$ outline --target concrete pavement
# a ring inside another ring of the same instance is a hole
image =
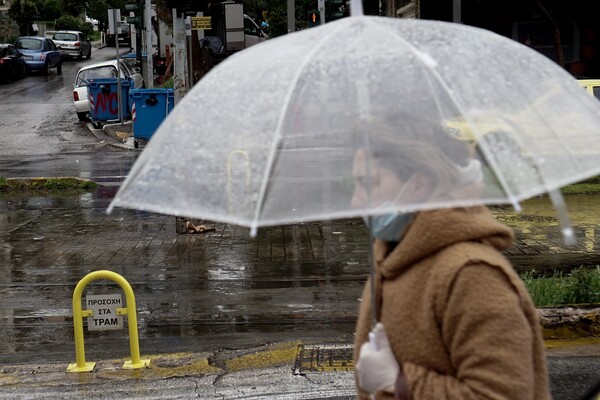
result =
[[[65,373],[65,363],[46,363],[7,365],[0,366],[0,399],[112,399],[116,398],[143,399],[276,399],[284,400],[301,399],[355,399],[354,377],[351,364],[343,365],[325,357],[302,357],[303,346],[297,342],[286,342],[246,349],[224,350],[214,353],[185,353],[146,355],[151,361],[148,368],[137,370],[122,369],[123,359],[100,360],[92,373]],[[598,364],[589,360],[600,358],[600,338],[562,342],[548,341],[548,363],[554,400],[578,399],[599,380]]]

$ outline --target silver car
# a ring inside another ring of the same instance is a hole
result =
[[[92,46],[86,35],[79,31],[71,31],[66,30],[54,32],[52,39],[59,49],[63,57],[75,57],[80,60],[85,56],[89,60],[91,57]]]

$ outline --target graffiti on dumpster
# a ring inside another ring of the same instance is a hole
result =
[[[117,92],[103,93],[101,91],[97,93],[96,98],[93,102],[95,108],[98,113],[104,111],[104,112],[108,110],[112,115],[118,115],[118,99]]]

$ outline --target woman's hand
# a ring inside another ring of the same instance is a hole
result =
[[[362,345],[356,367],[358,382],[360,388],[371,394],[375,394],[377,391],[384,390],[394,394],[397,379],[399,374],[405,377],[400,370],[398,363],[391,349],[383,324],[377,323],[375,327],[369,334],[370,341]]]

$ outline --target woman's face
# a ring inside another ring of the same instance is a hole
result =
[[[396,200],[398,194],[402,190],[407,196],[411,196],[410,190],[402,189],[407,184],[411,186],[411,178],[407,182],[403,181],[390,169],[383,167],[378,167],[372,159],[369,166],[367,166],[367,157],[364,150],[360,149],[355,152],[353,167],[353,175],[355,182],[355,187],[352,199],[352,208],[365,208],[368,206],[376,206],[383,203]],[[370,173],[370,178],[367,174]]]

